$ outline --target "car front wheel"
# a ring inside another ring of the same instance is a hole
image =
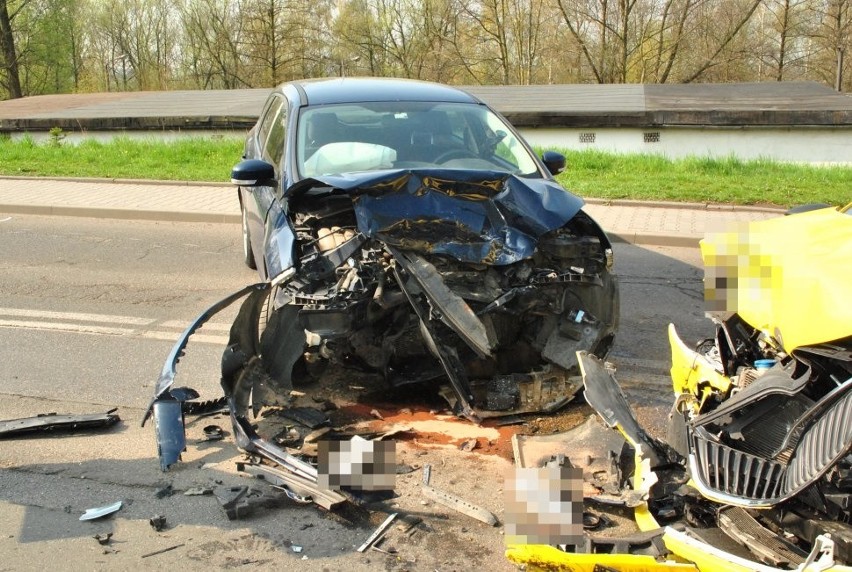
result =
[[[245,209],[241,204],[242,234],[243,243],[244,263],[251,269],[256,269],[256,264],[253,253],[251,244],[250,233],[248,225],[247,214]]]

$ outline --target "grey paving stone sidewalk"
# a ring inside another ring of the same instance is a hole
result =
[[[240,215],[236,192],[230,185],[196,185],[183,183],[117,182],[98,180],[81,180],[26,178],[0,178],[0,212],[10,214],[26,214],[194,222],[239,223]],[[638,244],[672,246],[695,246],[707,231],[718,230],[732,223],[763,219],[781,215],[782,211],[669,203],[646,203],[626,201],[605,202],[590,200],[584,208],[616,240]]]

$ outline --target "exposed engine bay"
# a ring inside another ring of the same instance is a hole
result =
[[[618,321],[618,290],[610,242],[598,225],[580,209],[583,202],[549,180],[521,178],[501,172],[478,171],[410,170],[366,173],[303,181],[289,191],[289,221],[276,236],[281,248],[275,262],[267,264],[271,280],[237,292],[204,313],[184,334],[165,364],[152,406],[155,412],[169,405],[176,363],[192,332],[218,311],[244,296],[222,360],[222,383],[242,449],[254,437],[249,418],[265,407],[285,407],[290,391],[302,381],[320,379],[325,364],[333,363],[373,375],[378,381],[394,388],[415,383],[433,385],[447,400],[453,413],[474,421],[511,414],[554,411],[568,403],[583,386],[575,353],[580,349],[604,357],[611,346]],[[163,446],[169,439],[162,436],[159,449],[173,451],[160,461],[165,468],[176,461],[181,446]],[[178,421],[174,412],[167,433],[177,433]]]

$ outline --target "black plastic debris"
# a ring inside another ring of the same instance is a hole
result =
[[[175,492],[171,484],[166,486],[159,488],[155,490],[154,494],[156,498],[161,499],[166,498],[172,496]]]
[[[205,440],[210,441],[216,441],[224,439],[225,434],[223,430],[220,426],[213,424],[215,425],[209,425],[204,427],[203,430]]]
[[[315,408],[307,407],[293,407],[281,411],[280,415],[311,429],[316,429],[322,426],[328,425],[330,421],[327,415],[323,412]]]
[[[156,515],[149,519],[149,523],[155,531],[160,532],[167,528],[167,521],[165,515]]]
[[[34,417],[0,421],[0,438],[13,437],[24,435],[51,432],[73,432],[83,430],[91,430],[109,427],[120,421],[120,417],[114,412],[118,409],[112,409],[105,413],[87,414],[59,414],[55,413],[40,414]]]
[[[213,491],[230,521],[244,518],[252,514],[256,508],[274,508],[287,501],[286,495],[266,492],[245,486],[235,486],[231,487],[218,487]]]

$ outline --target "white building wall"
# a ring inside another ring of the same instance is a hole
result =
[[[769,159],[777,161],[834,164],[852,164],[852,127],[835,128],[815,127],[781,127],[775,128],[753,127],[666,127],[657,129],[617,128],[526,128],[518,130],[532,145],[547,149],[563,148],[573,150],[594,149],[618,153],[655,153],[674,159],[690,156],[728,157],[732,155],[744,160]],[[165,131],[95,131],[67,133],[65,142],[73,144],[84,138],[93,138],[105,141],[117,136],[171,140],[182,137],[232,137],[245,139],[246,130],[223,131],[195,130]],[[39,143],[50,138],[43,131],[29,134]],[[657,142],[645,142],[646,135],[652,140],[658,138]],[[18,139],[24,134],[14,133],[11,137]]]
[[[656,129],[616,128],[583,128],[579,129],[553,128],[520,129],[521,133],[532,145],[544,148],[563,148],[573,150],[594,149],[618,153],[655,153],[671,158],[681,158],[689,156],[704,156],[723,158],[732,155],[744,160],[767,159],[784,162],[839,163],[852,164],[852,128],[798,127],[765,128],[761,127],[698,128],[688,127],[665,127]],[[658,138],[657,142],[645,142],[646,136],[652,141]]]

